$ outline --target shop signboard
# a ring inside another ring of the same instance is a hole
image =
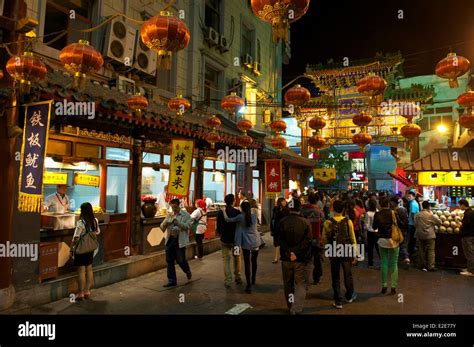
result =
[[[418,184],[422,186],[474,186],[474,172],[464,171],[439,172],[431,171],[418,172]]]
[[[351,173],[351,176],[350,181],[353,182],[364,182],[365,180],[365,173],[363,172],[359,172],[355,171]]]
[[[176,197],[188,197],[189,192],[194,146],[194,140],[172,139],[170,170],[169,176],[168,193]]]
[[[314,179],[324,184],[327,184],[332,182],[336,180],[336,177],[337,173],[335,168],[317,168],[319,169],[314,169],[313,172]]]
[[[43,184],[46,185],[66,185],[68,182],[68,173],[52,172],[44,172],[43,179]]]
[[[274,197],[281,194],[282,188],[282,159],[273,159],[271,160],[265,160],[265,193],[268,198]]]
[[[99,187],[100,183],[100,176],[81,173],[75,173],[74,176],[74,184],[77,185],[82,185],[86,186]]]

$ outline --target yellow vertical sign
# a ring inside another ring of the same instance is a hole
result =
[[[190,180],[192,168],[192,164],[194,145],[194,140],[175,140],[172,140],[170,164],[170,169],[168,187],[168,194],[179,197],[187,197],[189,193]]]

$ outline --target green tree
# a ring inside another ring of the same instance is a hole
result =
[[[337,183],[342,179],[344,175],[350,174],[351,170],[351,164],[350,160],[346,160],[343,152],[338,151],[335,147],[331,146],[329,149],[320,154],[320,158],[318,163],[320,168],[335,168],[337,175]]]

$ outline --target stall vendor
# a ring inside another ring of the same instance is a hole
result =
[[[45,211],[59,213],[63,214],[68,212],[70,207],[70,200],[66,193],[68,185],[57,185],[57,189],[56,193],[52,194],[46,198],[45,203]]]

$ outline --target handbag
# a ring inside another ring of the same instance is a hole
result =
[[[201,215],[197,220],[196,219],[193,223],[191,227],[191,230],[195,238],[197,233],[197,228],[200,223],[199,223],[202,217],[208,214],[203,214],[201,211]]]
[[[391,239],[399,244],[401,244],[404,240],[403,234],[398,226],[396,219],[395,213],[392,210],[392,222]]]
[[[74,248],[74,254],[78,254],[78,255],[90,253],[95,251],[99,246],[99,244],[97,240],[96,234],[90,231],[89,226],[83,221],[84,226],[85,224],[86,232],[82,234],[81,235],[75,247]]]

